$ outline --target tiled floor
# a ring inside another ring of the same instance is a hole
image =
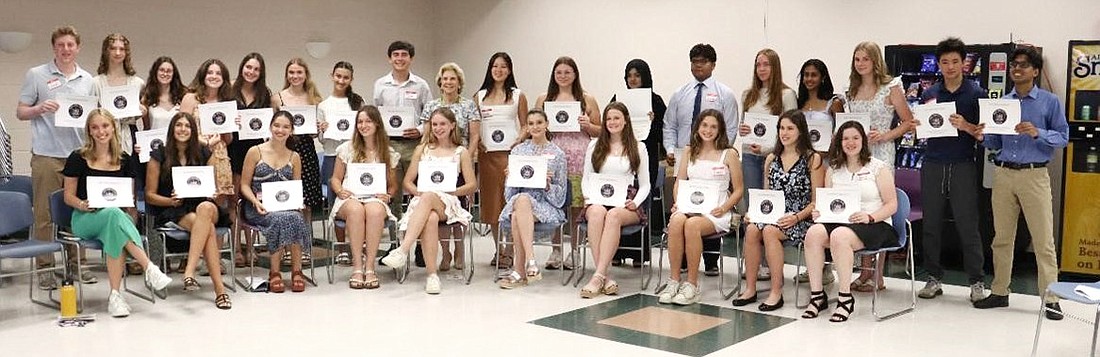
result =
[[[576,287],[559,285],[556,273],[533,285],[512,291],[502,290],[490,281],[494,271],[486,265],[493,249],[489,238],[477,238],[477,269],[473,283],[465,286],[454,271],[443,274],[443,294],[434,297],[423,293],[424,270],[414,269],[405,284],[398,284],[388,269],[379,270],[383,285],[379,290],[350,291],[345,285],[351,269],[338,267],[335,285],[327,285],[323,270],[318,270],[320,285],[299,294],[234,293],[232,311],[215,310],[208,278],[199,278],[203,291],[182,294],[179,274],[175,274],[168,299],[152,304],[130,297],[133,315],[121,320],[106,316],[107,274],[97,272],[101,282],[87,287],[87,313],[96,313],[99,320],[82,328],[56,326],[57,311],[28,303],[26,279],[6,280],[0,290],[0,346],[5,356],[39,356],[102,355],[122,352],[126,355],[189,356],[200,355],[314,355],[344,353],[385,356],[519,355],[525,356],[621,354],[633,356],[711,355],[832,356],[1026,356],[1030,351],[1039,299],[1032,295],[1012,294],[1011,307],[984,312],[970,307],[965,286],[945,286],[945,295],[934,300],[919,300],[916,312],[876,323],[870,313],[870,295],[857,295],[856,311],[849,323],[833,324],[824,319],[803,320],[793,303],[773,313],[760,313],[753,307],[735,309],[718,295],[716,278],[702,278],[703,303],[682,308],[657,304],[650,288],[639,293],[635,269],[619,266],[610,271],[622,285],[620,296],[581,300]],[[1044,324],[1040,356],[1086,356],[1092,329],[1085,324],[1070,319]],[[907,296],[902,279],[889,278],[880,307],[899,307]],[[1064,303],[1065,310],[1087,317],[1096,311],[1076,303]],[[25,269],[25,262],[5,262],[4,272]],[[792,299],[794,286],[788,283],[783,290]],[[795,269],[789,264],[784,271],[789,280]],[[538,250],[540,262],[549,252]]]

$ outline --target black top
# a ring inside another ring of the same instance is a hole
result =
[[[61,174],[66,177],[77,178],[77,197],[82,200],[87,200],[87,186],[85,178],[89,176],[100,176],[113,177],[132,178],[134,173],[134,166],[128,154],[122,152],[120,160],[120,170],[108,171],[99,170],[89,167],[88,162],[80,155],[80,149],[72,152],[67,159]]]
[[[649,169],[651,180],[651,187],[658,187],[658,181],[663,180],[663,176],[659,178],[657,174],[660,161],[664,160],[667,154],[663,145],[663,133],[664,117],[667,107],[662,97],[654,92],[651,92],[651,103],[654,116],[647,138],[642,142],[646,147],[649,154]],[[616,97],[612,96],[611,102],[616,101]]]
[[[243,172],[243,167],[244,159],[249,149],[264,142],[264,139],[256,139],[240,140],[238,132],[232,132],[233,140],[227,146],[227,154],[230,159],[232,173],[239,175]],[[238,110],[249,109],[260,109],[270,107],[270,99],[263,100],[257,98],[252,103],[246,104],[239,100],[237,102]]]
[[[947,91],[942,82],[937,83],[922,93],[920,103],[928,103],[934,101],[938,103],[947,102],[955,102],[957,113],[964,117],[966,121],[975,124],[979,124],[979,113],[978,98],[988,98],[987,91],[971,81],[964,79],[961,85],[954,93]],[[925,160],[936,163],[946,163],[973,162],[976,157],[976,141],[971,135],[960,130],[957,137],[943,137],[927,139]]]
[[[162,169],[158,179],[157,194],[166,197],[171,197],[174,187],[171,172],[166,172]],[[181,166],[205,166],[211,155],[210,150],[205,147],[201,147],[200,153],[199,162]],[[165,161],[165,149],[162,147],[149,153],[152,160],[156,160],[157,163],[162,165]],[[152,215],[157,216],[163,208],[150,204],[146,205]],[[204,198],[183,198],[184,204],[193,203],[196,205],[207,199]]]

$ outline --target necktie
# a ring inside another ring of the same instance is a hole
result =
[[[11,141],[11,137],[2,121],[0,121],[0,178],[10,177],[14,174],[13,169],[13,162]]]
[[[701,108],[702,91],[705,85],[701,82],[696,85],[695,89],[696,89],[694,101],[693,111],[691,121],[693,125],[698,118]]]

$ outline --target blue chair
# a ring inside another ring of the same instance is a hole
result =
[[[51,218],[54,228],[53,235],[57,241],[64,245],[69,245],[74,252],[79,252],[83,249],[99,250],[103,261],[102,266],[106,266],[106,257],[102,254],[103,245],[99,240],[87,239],[77,236],[71,232],[71,217],[74,209],[64,202],[64,194],[63,189],[52,192],[49,199]],[[157,293],[148,284],[144,284],[149,293],[147,294],[131,289],[127,283],[127,272],[124,268],[122,283],[125,291],[141,299],[155,304]],[[79,311],[83,311],[83,283],[78,279],[74,279],[78,289]],[[75,273],[77,277],[82,276],[83,269],[89,267],[77,262]],[[127,263],[132,262],[128,257]]]
[[[56,308],[60,305],[52,296],[52,290],[49,294],[49,300],[39,300],[35,298],[35,281],[39,273],[64,269],[64,265],[58,267],[44,268],[39,268],[35,261],[38,256],[51,254],[61,251],[64,257],[65,253],[60,243],[40,241],[32,238],[28,240],[12,244],[0,245],[0,267],[5,259],[31,259],[30,271],[0,274],[0,279],[13,276],[29,275],[29,299],[36,304]],[[34,222],[30,196],[19,192],[0,191],[0,202],[4,202],[6,212],[0,216],[0,235],[7,235],[29,229],[33,230]]]
[[[1075,290],[1078,285],[1082,285],[1096,289],[1100,289],[1100,281],[1092,283],[1056,282],[1049,285],[1040,298],[1040,306],[1031,356],[1036,356],[1039,338],[1046,310],[1045,304],[1046,298],[1049,294],[1053,294],[1064,300],[1067,300],[1087,305],[1094,305],[1096,309],[1092,322],[1085,318],[1063,313],[1064,315],[1089,324],[1093,327],[1092,339],[1090,351],[1090,356],[1097,356],[1097,333],[1100,328],[1100,300],[1093,300],[1077,293]]]
[[[6,179],[0,179],[0,191],[19,192],[33,198],[33,180],[28,176],[17,175]]]
[[[555,247],[560,251],[564,251],[564,239],[560,240],[554,244],[551,238],[556,234],[559,236],[564,236],[566,232],[566,223],[570,221],[568,213],[570,205],[572,201],[572,185],[566,183],[566,198],[561,208],[566,214],[566,222],[556,223],[549,223],[537,222],[534,226],[534,234],[533,245],[548,246]],[[500,219],[498,222],[498,230],[495,236],[495,246],[499,248],[515,244],[513,240],[506,239],[511,236],[511,220]],[[561,276],[561,283],[564,287],[575,276],[576,270],[571,271],[568,276],[565,273],[567,269],[559,269]],[[495,282],[504,273],[512,268],[500,269],[498,265],[497,272],[492,278]],[[501,252],[497,252],[496,256],[501,256]],[[513,259],[523,259],[521,258],[513,257]]]
[[[161,258],[161,267],[168,267],[168,259],[174,257],[181,257],[185,258],[189,256],[189,251],[174,253],[169,251],[167,245],[167,240],[170,239],[177,241],[186,242],[190,242],[190,232],[188,231],[166,226],[156,227],[152,215],[145,214],[144,222],[146,229],[145,244],[147,247],[156,244],[160,249],[163,254]],[[215,227],[215,235],[220,238],[226,239],[226,242],[219,251],[219,254],[227,254],[232,258],[236,253],[236,246],[233,241],[230,227]],[[228,264],[228,276],[232,277],[235,276],[235,264]],[[236,288],[231,284],[223,284],[228,289],[236,293]]]
[[[897,200],[897,209],[892,218],[892,225],[898,237],[898,242],[897,246],[883,248],[875,250],[863,250],[855,252],[857,257],[868,256],[872,257],[872,263],[869,268],[860,267],[859,269],[874,271],[873,285],[872,312],[878,322],[895,317],[914,311],[916,304],[916,292],[915,269],[913,246],[909,241],[912,236],[912,227],[909,219],[910,211],[910,200],[905,191],[896,188]],[[900,310],[881,316],[877,309],[877,302],[879,291],[878,281],[883,272],[877,270],[878,260],[887,253],[897,251],[906,249],[906,272],[910,281],[910,293],[911,301],[909,306]],[[859,261],[858,257],[855,261]]]
[[[743,252],[742,241],[740,235],[741,215],[734,211],[730,231],[710,235],[702,237],[703,240],[719,239],[719,250],[715,251],[704,250],[702,254],[715,254],[720,257],[718,261],[719,273],[719,292],[725,301],[731,298],[741,290],[743,279],[735,278],[736,283],[732,289],[726,291],[726,276],[724,266],[725,261],[721,247],[725,245],[727,238],[734,243],[734,249],[739,252]],[[658,263],[657,273],[658,285],[654,290],[654,294],[659,294],[667,287],[662,278],[664,258],[668,247],[668,230],[666,226],[659,240],[656,244],[660,250],[660,254],[656,259]],[[662,212],[670,212],[673,199],[666,199],[661,201]],[[739,255],[736,266],[738,270],[737,276],[739,277],[744,274],[743,257]],[[661,187],[663,197],[665,187]],[[679,269],[679,267],[670,267],[670,269]]]
[[[588,247],[587,232],[588,223],[581,223],[576,226],[574,237],[575,252],[579,253],[581,262],[576,280],[574,282],[574,287],[579,286],[584,277],[587,260],[587,254],[583,251]],[[620,233],[620,237],[636,234],[641,234],[643,239],[639,239],[639,246],[635,247],[624,246],[620,245],[617,249],[624,250],[631,250],[638,251],[641,256],[645,256],[644,251],[653,248],[645,243],[649,240],[643,238],[650,233],[649,232],[648,224],[635,224],[621,227]],[[641,290],[647,290],[653,275],[653,264],[646,264],[643,270],[642,268],[639,275]],[[642,204],[646,204],[648,208],[648,212],[654,212],[653,200],[648,199]]]
[[[237,218],[234,222],[234,226],[232,230],[231,236],[238,237],[242,236],[245,232],[249,232],[254,238],[248,248],[249,258],[249,274],[247,279],[241,279],[235,275],[235,266],[232,275],[234,281],[244,290],[250,292],[258,292],[267,290],[258,290],[254,289],[253,280],[259,281],[261,279],[266,281],[266,278],[256,278],[254,274],[256,262],[258,257],[256,248],[266,248],[266,244],[260,240],[263,237],[262,232],[259,228],[249,223],[245,217],[243,208],[244,202],[243,198],[238,200],[235,214]],[[308,264],[310,273],[308,277],[305,277],[307,283],[315,287],[317,286],[315,278],[315,259],[303,260],[302,264]],[[306,222],[310,227],[311,243],[313,240],[313,235],[312,222]],[[303,254],[313,247],[302,246]],[[327,225],[327,215],[323,223]],[[236,238],[233,243],[237,243]]]

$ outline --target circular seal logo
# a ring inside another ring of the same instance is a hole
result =
[[[153,151],[160,150],[164,145],[163,141],[160,139],[155,139],[150,142],[150,150]]]
[[[819,131],[815,129],[811,129],[809,135],[809,137],[812,143],[816,143],[820,140],[821,136],[820,132]]]
[[[533,177],[534,171],[533,167],[529,165],[525,165],[521,168],[520,173],[521,177],[525,179],[529,179]]]
[[[69,114],[71,118],[75,119],[80,117],[83,115],[84,111],[83,107],[79,104],[72,104],[68,109],[68,114]]]
[[[993,113],[992,117],[994,122],[995,123],[999,125],[1005,123],[1007,120],[1007,113],[1002,109],[996,109]]]
[[[275,197],[276,201],[280,202],[281,203],[287,202],[289,200],[290,196],[289,192],[285,190],[280,190],[276,195]]]
[[[690,202],[693,204],[697,205],[701,204],[704,200],[704,195],[702,192],[696,191],[690,194]]]
[[[106,188],[102,191],[101,195],[105,201],[115,201],[117,198],[118,194],[116,190],[112,188]]]
[[[336,128],[340,131],[344,131],[348,130],[350,126],[350,122],[346,119],[340,119],[337,123]]]
[[[569,115],[566,111],[562,110],[558,112],[557,112],[555,116],[555,120],[560,124],[562,124],[566,123],[569,119]]]
[[[220,126],[224,124],[226,120],[226,115],[222,112],[218,111],[220,112],[215,112],[212,116],[212,120],[215,125],[219,125]]]
[[[360,183],[364,186],[371,186],[373,183],[373,176],[369,173],[363,173],[360,177],[359,179]]]
[[[196,176],[191,176],[186,180],[186,184],[189,186],[196,187],[201,186],[201,179],[200,179]]]
[[[767,130],[766,126],[762,123],[758,123],[753,127],[753,132],[757,137],[761,137],[765,135]]]
[[[943,126],[944,122],[944,118],[939,114],[933,114],[929,117],[928,121],[930,125],[934,128],[939,128]]]
[[[116,96],[113,100],[113,104],[116,109],[122,109],[126,108],[128,103],[127,99],[123,96],[119,95],[120,96]]]
[[[430,175],[430,179],[432,183],[439,184],[444,180],[444,174],[440,171],[435,171]]]
[[[760,204],[760,209],[761,213],[765,214],[769,214],[773,211],[774,207],[773,203],[769,200],[763,200]]]
[[[614,195],[615,191],[613,185],[609,184],[604,184],[600,189],[600,193],[602,197],[607,198],[608,198]]]
[[[261,119],[259,118],[254,118],[250,120],[249,121],[249,128],[254,131],[258,131],[262,129],[263,124]]]
[[[504,138],[504,134],[502,130],[494,130],[491,135],[491,139],[496,143],[500,143],[503,142]]]
[[[846,207],[845,203],[840,199],[833,199],[835,200],[831,201],[829,207],[830,207],[830,211],[835,214],[838,214],[844,211]]]
[[[294,114],[293,119],[293,125],[296,127],[302,126],[305,122],[305,119],[303,115],[299,114]]]
[[[401,117],[397,115],[394,115],[389,118],[388,122],[391,128],[399,128],[402,124],[403,121]]]

